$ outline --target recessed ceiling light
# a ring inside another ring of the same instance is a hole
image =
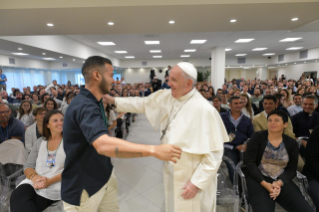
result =
[[[230,49],[226,48],[225,51],[231,51],[233,49]]]
[[[150,53],[161,53],[161,50],[150,50]]]
[[[179,57],[190,57],[190,55],[182,55]]]
[[[128,52],[126,51],[115,51],[115,53],[120,54],[126,54]]]
[[[306,62],[307,61],[303,62],[306,63]]]
[[[202,44],[206,42],[208,40],[193,40],[189,43],[192,44]]]
[[[232,19],[232,20],[229,21],[233,23],[237,21],[236,19]]]
[[[234,42],[237,43],[247,43],[252,41],[256,39],[252,38],[248,38],[246,39],[239,39],[236,41]]]
[[[246,56],[248,54],[237,54],[234,56]]]
[[[174,24],[176,22],[174,21],[169,21],[169,24]]]
[[[296,64],[296,63],[297,62],[293,63]]]
[[[276,54],[274,53],[265,53],[267,54],[263,54],[263,56],[271,56]]]
[[[136,58],[133,56],[127,56],[124,58],[131,59]]]
[[[155,45],[160,44],[160,41],[144,41],[146,45]]]
[[[61,55],[60,58],[63,58]]]
[[[50,23],[49,23],[46,25],[51,27],[55,25],[54,24]]]
[[[114,25],[114,22],[108,22],[108,25]]]
[[[76,61],[76,59],[73,59],[73,61]]]
[[[18,48],[18,50],[24,50],[22,48]]]
[[[85,61],[82,62],[85,63]]]
[[[291,21],[296,21],[300,19],[297,18],[292,18]]]
[[[196,49],[185,49],[184,52],[196,52]]]
[[[115,45],[115,43],[111,42],[97,42],[98,44],[104,46],[108,46]]]
[[[285,49],[287,50],[296,50],[304,48],[302,47],[292,47],[290,48]]]
[[[154,55],[153,58],[162,58],[162,56],[160,55]]]
[[[42,58],[45,60],[56,60],[53,58]]]
[[[28,55],[30,54],[23,53],[17,52],[19,53],[11,53],[14,55],[20,55],[21,56]]]
[[[254,48],[256,49],[252,49],[252,51],[262,51],[268,49],[266,48]]]
[[[46,55],[45,51],[44,53],[43,51],[42,55]]]
[[[278,41],[281,42],[292,42],[302,39],[301,37],[297,38],[286,38],[282,40]]]
[[[288,65],[287,63],[286,65]]]

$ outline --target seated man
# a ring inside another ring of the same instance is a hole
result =
[[[229,136],[230,143],[224,143],[224,155],[228,157],[233,161],[236,166],[240,160],[240,152],[241,150],[245,151],[245,145],[243,145],[246,140],[251,137],[254,131],[252,123],[250,119],[242,113],[242,103],[240,97],[235,96],[230,98],[230,109],[228,112],[220,114],[226,129]],[[234,170],[233,170],[232,166],[226,163],[228,168],[229,176],[232,183],[233,183]]]
[[[16,99],[13,100],[12,104],[14,104],[16,106],[20,106],[20,105],[22,101],[22,97],[23,97],[22,93],[18,91],[17,93],[16,91]]]
[[[306,146],[306,162],[302,172],[307,178],[309,183],[310,195],[317,209],[317,212],[319,212],[319,126],[317,126],[313,131],[310,136],[308,143]]]
[[[302,95],[298,93],[296,93],[293,98],[294,104],[287,108],[288,111],[291,117],[296,114],[302,111],[303,111],[302,104]]]
[[[293,131],[296,137],[309,137],[312,131],[315,127],[319,125],[319,113],[315,111],[316,106],[317,108],[318,101],[317,97],[316,97],[312,95],[307,95],[303,97],[303,102],[302,106],[304,110],[294,115],[292,118]],[[305,158],[305,150],[307,143],[306,139],[302,141],[302,145],[300,148],[300,155]]]
[[[222,107],[221,106],[221,98],[218,96],[214,96],[212,99],[212,103],[216,110],[220,113],[227,112],[227,110]]]
[[[260,113],[253,118],[253,126],[255,131],[260,131],[269,129],[268,128],[267,117],[270,112],[276,109],[276,106],[277,100],[274,96],[270,95],[268,95],[263,98],[263,105],[264,111]],[[293,132],[291,120],[288,117],[288,126],[285,128],[284,133],[285,134],[295,139],[295,135]]]
[[[276,108],[276,110],[280,110],[286,113],[289,117],[290,118],[291,118],[287,110],[283,105],[284,101],[284,95],[280,93],[275,93],[273,96],[277,99]]]
[[[14,100],[14,99],[7,95],[9,94],[5,91],[1,91],[1,93],[2,99],[7,101],[7,102],[12,104]]]
[[[229,110],[230,109],[229,104],[227,100],[227,94],[224,92],[222,92],[220,96],[221,100],[221,107],[227,110]]]
[[[263,96],[272,95],[273,95],[273,90],[269,88],[268,88],[264,90],[265,95]],[[259,106],[258,109],[259,107],[259,112],[260,112],[264,111],[263,104],[263,99],[259,102]]]
[[[0,123],[1,125],[0,144],[5,141],[11,139],[17,139],[23,142],[24,144],[24,140],[25,128],[23,122],[13,117],[10,117],[11,113],[11,111],[7,104],[1,103],[0,104]]]

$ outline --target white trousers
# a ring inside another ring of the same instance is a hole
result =
[[[96,193],[90,197],[86,191],[87,190],[83,190],[81,197],[80,204],[80,206],[76,206],[63,202],[64,206],[64,210],[67,212],[97,212],[98,209],[99,211],[100,212],[119,212],[118,199],[117,200],[118,187],[116,178],[114,174],[113,172],[108,182]]]

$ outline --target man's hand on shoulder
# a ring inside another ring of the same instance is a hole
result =
[[[103,96],[103,99],[109,104],[115,104],[115,98],[111,96],[108,94],[107,94]]]
[[[191,181],[187,181],[189,182],[183,187],[184,191],[181,196],[185,199],[191,199],[195,197],[199,190],[199,188],[194,185]]]

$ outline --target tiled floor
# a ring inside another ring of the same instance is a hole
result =
[[[163,163],[158,159],[151,157],[145,157],[147,158],[123,159],[112,159],[115,169],[115,174],[117,178],[119,187],[119,196],[120,212],[165,212],[164,192],[163,183]],[[136,122],[131,124],[131,132],[128,137],[127,140],[134,143],[151,144],[160,144],[160,136],[159,132],[154,132],[154,131],[144,115],[139,115]],[[217,205],[217,212],[225,212],[232,211]],[[223,165],[222,167],[225,173],[227,173],[227,168]],[[277,207],[276,211],[281,212]]]

